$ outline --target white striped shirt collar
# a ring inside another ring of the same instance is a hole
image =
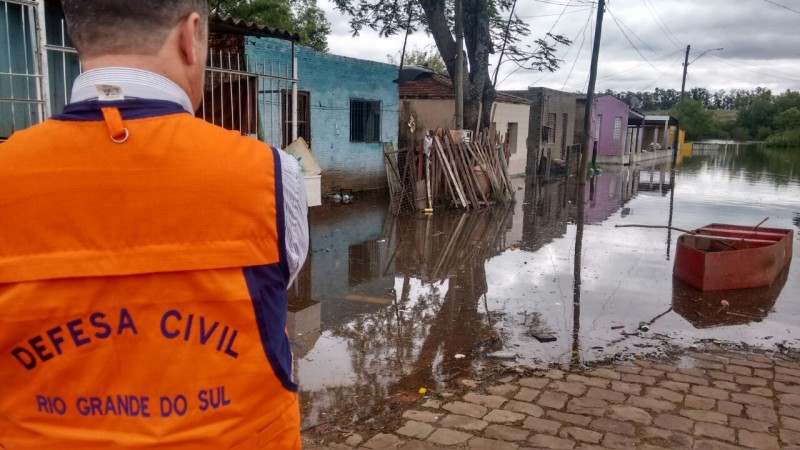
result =
[[[123,67],[106,67],[87,71],[78,76],[73,85],[71,103],[89,100],[95,100],[99,98],[98,86],[107,85],[119,87],[124,97],[171,101],[180,104],[189,114],[194,114],[194,109],[186,92],[175,83],[167,78],[152,72],[139,69]]]

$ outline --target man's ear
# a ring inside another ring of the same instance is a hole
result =
[[[203,21],[198,13],[193,12],[179,23],[179,48],[185,63],[189,65],[195,65],[199,63],[200,53],[202,46],[200,40],[205,34],[201,28],[203,25]]]

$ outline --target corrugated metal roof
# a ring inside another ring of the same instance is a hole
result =
[[[209,19],[210,32],[234,34],[251,36],[277,38],[296,42],[301,38],[297,33],[261,25],[232,17],[224,17],[218,14],[212,14]]]

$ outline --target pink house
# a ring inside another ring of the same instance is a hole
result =
[[[590,128],[592,144],[597,146],[597,164],[628,164],[630,153],[638,153],[641,149],[642,136],[641,123],[644,115],[631,108],[624,102],[609,94],[605,94],[595,97],[591,117],[592,122]],[[584,142],[582,135],[586,99],[578,99],[578,111],[576,123],[576,142]]]

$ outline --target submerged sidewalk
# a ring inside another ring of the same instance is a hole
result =
[[[323,436],[305,435],[304,447],[311,450],[327,448],[415,449],[464,448],[495,450],[536,448],[557,449],[625,448],[754,449],[800,448],[800,363],[781,355],[734,353],[692,353],[669,361],[640,360],[588,369],[584,372],[532,371],[522,374],[502,375],[482,381],[461,380],[459,388],[441,393],[430,393],[402,413],[400,424],[376,433],[335,434]]]

